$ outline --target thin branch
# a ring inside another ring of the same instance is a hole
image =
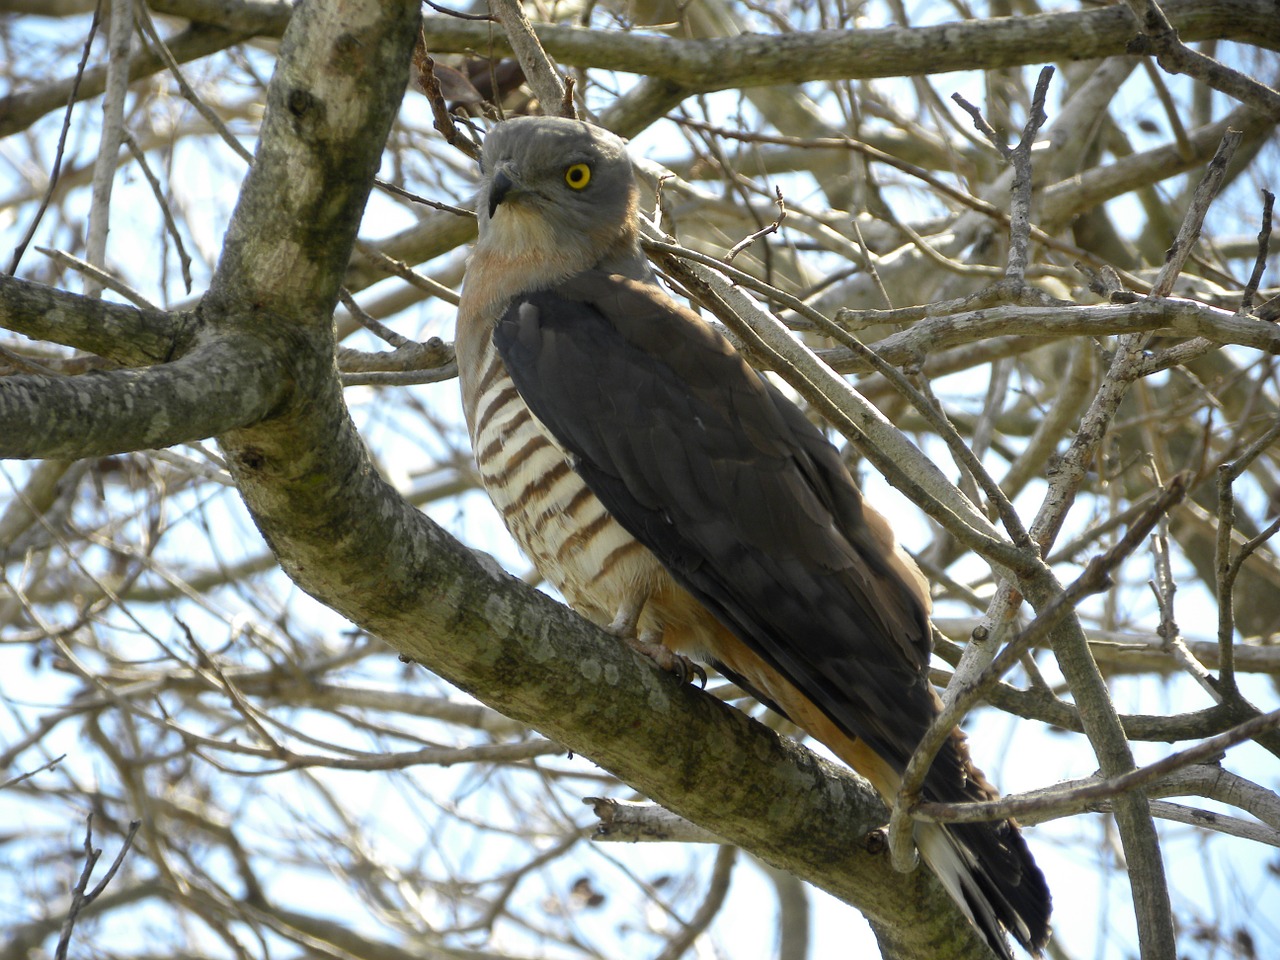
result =
[[[763,237],[776,233],[780,228],[787,215],[787,210],[780,187],[775,187],[776,197],[776,203],[779,209],[779,215],[773,222],[749,235],[733,246],[723,259],[727,265],[742,252]]]
[[[1017,817],[1026,812],[1034,812],[1043,820],[1050,814],[1062,816],[1086,809],[1089,802],[1116,797],[1154,783],[1162,777],[1186,767],[1212,760],[1233,746],[1280,727],[1280,709],[1251,719],[1221,734],[1208,738],[1189,748],[1172,754],[1144,767],[1136,768],[1121,775],[1100,780],[1077,781],[1058,785],[1030,796],[1004,798],[1000,800],[968,803],[921,803],[912,808],[911,817],[928,822],[977,822]]]
[[[253,164],[253,155],[227,128],[215,111],[203,101],[186,80],[174,55],[155,27],[145,3],[138,0],[136,8],[140,17],[139,28],[140,35],[150,40],[158,56],[172,75],[182,95],[228,146],[247,164]]]
[[[1263,208],[1260,228],[1257,240],[1257,255],[1251,275],[1241,296],[1239,312],[1244,315],[1250,312],[1267,263],[1272,225],[1272,216],[1275,197],[1270,191],[1263,189]]]
[[[141,822],[136,820],[131,822],[118,854],[103,879],[90,892],[88,884],[102,851],[92,846],[92,812],[86,817],[86,831],[84,843],[85,861],[79,880],[73,889],[71,902],[54,955],[56,960],[66,960],[71,937],[80,913],[100,896],[117,872],[129,850]]]
[[[956,92],[952,94],[951,99],[958,105],[971,117],[974,126],[1006,160],[1011,160],[1012,150],[1005,141],[987,121],[982,114],[981,109]]]
[[[133,136],[125,131],[125,143],[141,170],[155,198],[165,224],[166,232],[175,245],[186,292],[190,294],[192,290],[191,264],[193,260],[188,253],[169,204],[159,181],[147,162],[146,155]]]
[[[1163,801],[1150,801],[1151,814],[1160,819],[1176,822],[1274,847],[1280,847],[1280,831],[1244,819],[1227,816],[1216,812]],[[1093,808],[1098,812],[1109,812],[1113,805],[1108,801],[1101,801]]]
[[[583,799],[583,803],[591,807],[599,821],[591,834],[591,840],[599,842],[667,842],[723,844],[725,841],[708,830],[681,817],[656,804],[644,802],[625,801],[612,798],[588,797]]]
[[[1234,460],[1220,465],[1217,474],[1217,490],[1218,510],[1215,553],[1216,589],[1218,604],[1219,683],[1224,695],[1234,700],[1240,698],[1235,676],[1234,651],[1234,585],[1240,569],[1247,554],[1243,547],[1233,560],[1231,553],[1232,533],[1235,523],[1235,505],[1233,484],[1254,461],[1280,437],[1280,422],[1276,422]],[[1250,554],[1263,541],[1255,536],[1256,543],[1246,551]]]
[[[420,30],[413,54],[414,77],[419,87],[425,93],[432,110],[434,128],[444,137],[447,142],[472,160],[479,160],[480,149],[473,139],[462,134],[449,111],[438,79],[435,73],[435,62],[428,51],[425,33]]]
[[[1131,526],[1122,538],[1107,552],[1090,560],[1078,578],[1040,611],[1035,619],[1012,639],[970,686],[948,685],[955,694],[922,737],[906,767],[891,812],[888,835],[891,856],[900,871],[913,861],[910,822],[928,772],[938,751],[969,711],[982,697],[985,691],[1018,663],[1025,652],[1048,636],[1062,619],[1073,612],[1079,601],[1110,586],[1110,574],[1143,543],[1161,517],[1186,495],[1185,478],[1180,474],[1172,478],[1158,499]]]
[[[9,788],[25,781],[33,777],[42,772],[55,768],[60,762],[66,758],[66,753],[49,760],[40,766],[11,778],[0,784],[0,791]]]
[[[152,311],[158,311],[162,309],[115,275],[89,262],[65,252],[37,245],[36,250],[61,266],[72,269],[82,274],[101,289],[110,289],[124,297],[141,309]]]
[[[1155,0],[1125,0],[1144,33],[1129,41],[1127,51],[1134,54],[1154,54],[1162,67],[1172,73],[1181,73],[1201,81],[1274,118],[1280,118],[1280,93],[1261,82],[1231,68],[1212,58],[1189,48],[1180,40],[1177,32]]]
[[[363,309],[348,290],[344,287],[339,290],[339,299],[353,317],[366,329],[395,348],[409,347],[415,343],[374,318]]]
[[[101,18],[101,8],[103,0],[98,0],[77,68],[71,82],[62,124],[47,187],[30,225],[15,249],[7,271],[11,275],[15,274],[26,248],[30,243],[50,203],[58,182],[74,105]]]
[[[354,248],[363,256],[368,258],[379,269],[391,275],[398,276],[412,286],[446,303],[456,306],[459,301],[459,294],[451,288],[414,270],[405,263],[387,254],[372,244],[357,240]]]
[[[1152,551],[1156,575],[1149,583],[1158,605],[1161,621],[1157,631],[1165,650],[1215,701],[1221,703],[1223,699],[1219,686],[1205,666],[1190,651],[1180,633],[1174,610],[1174,598],[1178,587],[1173,575],[1168,533],[1168,515],[1160,519],[1157,531],[1152,538]]]
[[[692,917],[668,943],[655,960],[677,960],[693,945],[695,941],[710,925],[723,906],[726,899],[734,866],[736,862],[738,848],[730,845],[723,845],[718,848],[713,864],[711,879],[706,895]]]
[[[1150,297],[1168,297],[1187,258],[1191,253],[1199,236],[1204,219],[1225,178],[1227,167],[1243,136],[1239,130],[1229,130],[1223,138],[1203,177],[1197,187],[1175,240],[1166,253],[1165,262],[1152,285]]]
[[[1185,161],[1191,159],[1193,152],[1186,130],[1172,96],[1159,71],[1149,58],[1143,57],[1142,64],[1144,71],[1160,102],[1174,138],[1174,142],[1178,153]]]
[[[775,144],[803,149],[840,149],[850,151],[886,165],[922,182],[941,195],[1002,225],[1009,225],[1010,215],[989,201],[973,196],[921,166],[906,161],[878,148],[850,137],[834,138],[804,138],[735,130],[683,117],[679,124],[745,143]],[[1048,233],[1033,224],[1029,226],[1031,237],[1043,245],[1102,267],[1106,263],[1095,255]],[[1125,280],[1137,289],[1145,289],[1146,284],[1137,277],[1125,275]],[[984,270],[982,275],[1001,276],[1001,270]],[[931,248],[926,254],[940,256]]]
[[[1011,191],[1009,252],[1007,263],[1007,276],[1013,281],[1022,281],[1026,274],[1031,225],[1032,177],[1031,155],[1035,139],[1041,127],[1047,120],[1045,104],[1049,83],[1054,73],[1054,67],[1046,66],[1041,71],[1035,89],[1029,114],[1020,142],[1008,157],[1015,171]]]
[[[103,117],[98,151],[94,162],[85,260],[102,270],[106,263],[106,248],[111,212],[110,204],[119,152],[125,136],[124,110],[128,92],[134,19],[134,0],[111,0],[106,91],[102,106]],[[98,298],[103,286],[90,276],[84,284],[86,296]]]
[[[490,8],[503,27],[530,86],[545,112],[550,113],[554,110],[572,106],[572,101],[567,99],[565,83],[543,48],[519,0],[490,0]],[[575,115],[570,112],[562,115],[569,116]]]

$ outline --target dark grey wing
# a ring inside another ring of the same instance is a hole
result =
[[[928,621],[920,600],[885,561],[885,550],[866,527],[861,496],[833,447],[790,401],[747,365],[719,333],[652,285],[590,271],[556,288],[517,297],[494,329],[495,344],[525,403],[575,459],[575,469],[614,517],[657,556],[674,577],[743,641],[847,732],[899,766],[907,759],[936,711],[925,677],[929,654]]]

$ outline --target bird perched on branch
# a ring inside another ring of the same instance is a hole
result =
[[[543,575],[577,611],[684,677],[691,662],[706,662],[825,744],[892,802],[908,759],[941,706],[926,677],[931,650],[928,585],[881,515],[867,506],[836,450],[794,404],[747,364],[719,332],[661,290],[639,246],[636,184],[622,139],[576,119],[522,117],[497,124],[484,142],[478,208],[479,236],[463,286],[456,343],[465,413],[484,486],[515,538]],[[1048,939],[1049,893],[1015,823],[917,824],[914,837],[924,858],[999,957],[1012,958],[1004,931],[1033,953]],[[958,729],[939,753],[923,785],[926,799],[947,802],[993,799],[997,794],[973,765]]]

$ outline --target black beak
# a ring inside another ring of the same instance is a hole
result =
[[[492,218],[499,204],[501,204],[508,193],[516,184],[501,170],[496,172],[491,181],[488,203],[488,215]]]

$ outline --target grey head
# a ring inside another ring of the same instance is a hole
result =
[[[624,141],[612,133],[582,121],[551,117],[519,117],[502,122],[491,130],[484,141],[481,161],[483,177],[478,197],[479,249],[508,258],[552,260],[546,266],[561,276],[595,267],[639,278],[649,275],[647,264],[639,250],[636,216],[638,190]]]

